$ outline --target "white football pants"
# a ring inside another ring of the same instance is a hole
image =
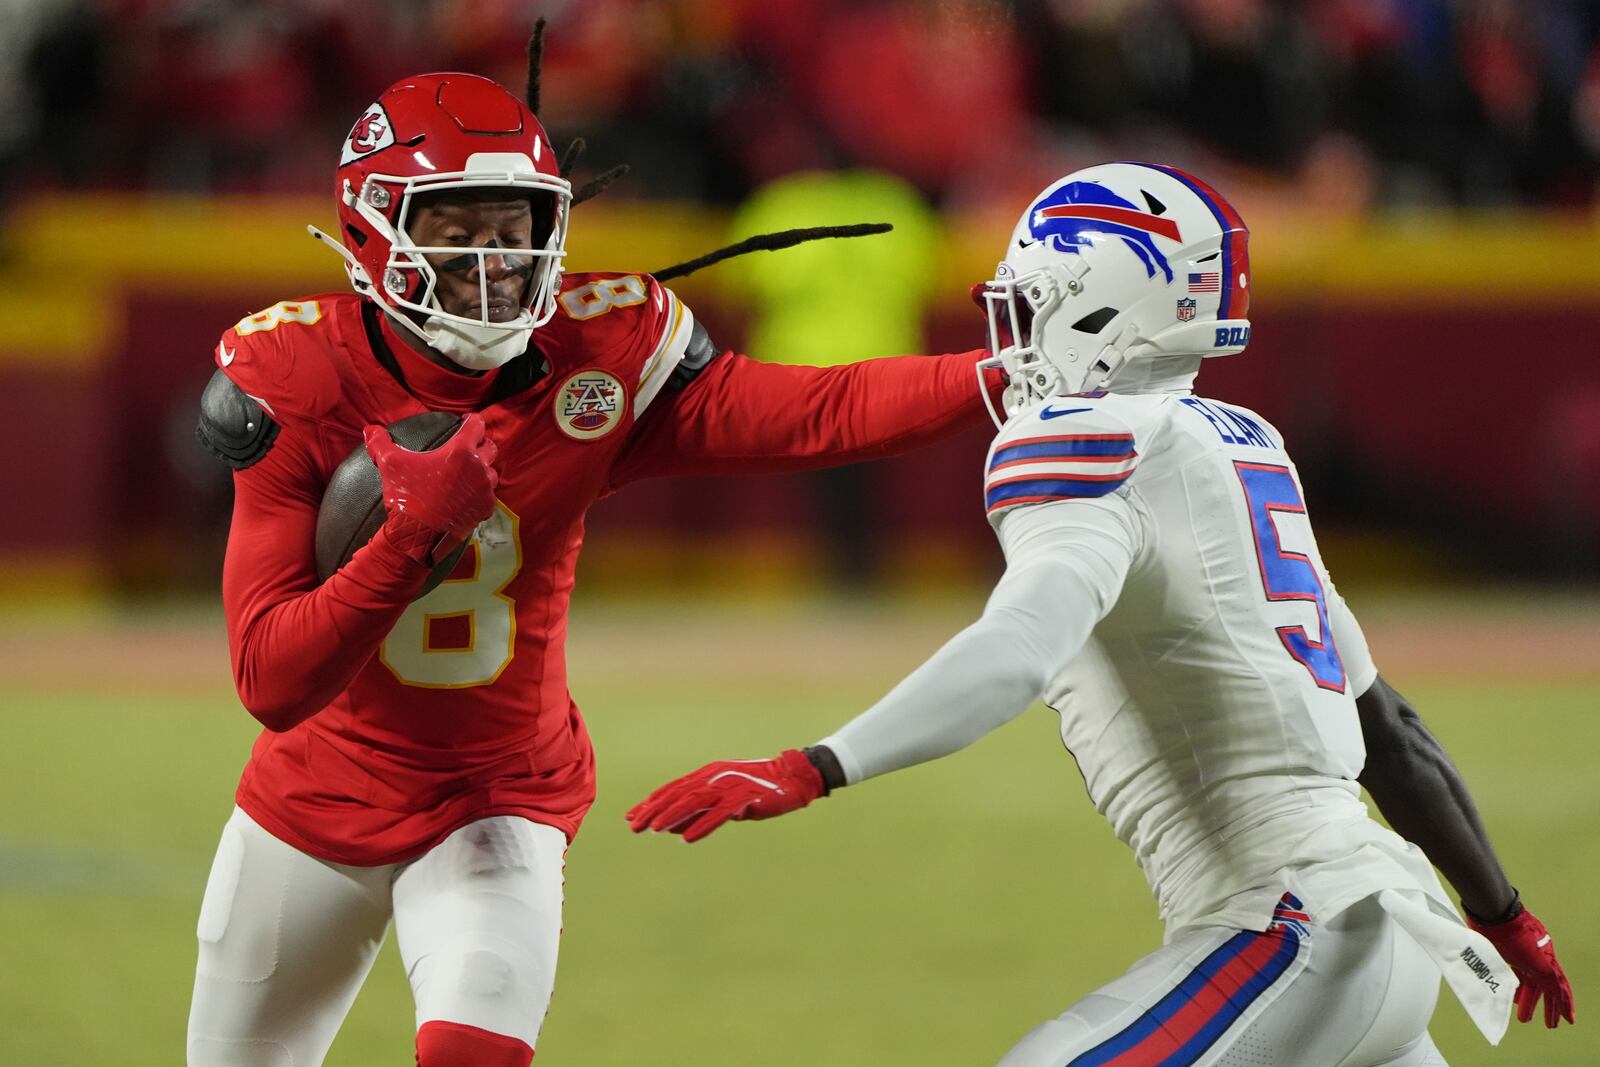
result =
[[[207,884],[198,923],[199,957],[186,1041],[189,1067],[313,1067],[321,1063],[373,963],[392,917],[415,1001],[417,1026],[439,1019],[514,1037],[533,1048],[552,993],[561,921],[564,836],[559,830],[515,816],[493,817],[470,823],[412,862],[375,867],[346,866],[317,859],[278,840],[236,807],[225,828]]]
[[[1370,898],[1326,922],[1292,920],[1285,929],[1262,934],[1221,928],[1193,928],[1133,965],[1122,977],[1086,996],[1064,1014],[1035,1028],[1000,1061],[1000,1067],[1152,1067],[1447,1067],[1426,1030],[1438,997],[1440,973],[1435,962]]]

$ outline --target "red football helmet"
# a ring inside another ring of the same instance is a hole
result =
[[[559,289],[571,198],[571,185],[560,176],[555,151],[540,123],[524,103],[492,80],[464,73],[433,73],[407,78],[388,88],[354,125],[344,143],[337,172],[337,207],[343,245],[311,226],[311,232],[341,253],[356,291],[374,299],[402,325],[457,362],[477,370],[498,366],[524,351],[531,331],[551,319]],[[527,191],[537,213],[552,212],[535,220],[535,239],[547,232],[543,245],[526,252],[498,247],[418,246],[405,229],[415,196],[442,190],[485,187]],[[445,312],[436,297],[437,276],[424,254],[475,255],[483,296],[478,317]],[[507,322],[490,322],[485,257],[528,257],[532,270],[521,314]]]

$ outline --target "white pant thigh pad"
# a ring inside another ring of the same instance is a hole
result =
[[[236,807],[224,829],[205,892],[197,929],[199,944],[196,979],[188,1025],[187,1050],[190,1067],[313,1067],[320,1064],[373,963],[388,925],[391,869],[346,867],[314,858],[276,839]]]
[[[393,886],[396,935],[414,995],[418,1026],[433,1020],[460,1023],[517,1038],[534,1047],[552,993],[561,925],[563,858],[567,842],[561,831],[516,816],[495,816],[469,824],[402,869]]]
[[[1442,1064],[1426,1030],[1437,999],[1439,975],[1436,965],[1370,898],[1322,925],[1313,910],[1281,904],[1279,930],[1264,934],[1212,927],[1186,929],[1117,979],[1087,996],[1062,1015],[1034,1029],[1006,1055],[999,1067],[1092,1067],[1121,1057],[1193,1067],[1267,1067],[1305,1064],[1329,1067],[1438,1067]]]

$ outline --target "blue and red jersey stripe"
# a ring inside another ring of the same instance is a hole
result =
[[[1222,271],[1223,285],[1218,314],[1219,319],[1241,319],[1247,317],[1249,302],[1248,279],[1249,270],[1248,251],[1248,230],[1242,218],[1230,203],[1205,182],[1176,168],[1158,164],[1130,161],[1135,165],[1145,166],[1169,175],[1189,187],[1209,208],[1226,236],[1222,248]]]
[[[1176,987],[1121,1032],[1071,1060],[1065,1067],[1184,1067],[1194,1064],[1263,993],[1284,975],[1300,950],[1300,938],[1291,928],[1264,933],[1241,931],[1207,956]]]
[[[1134,441],[1131,434],[1076,434],[1023,438],[997,449],[990,460],[990,472],[1023,460],[1034,461],[1056,459],[1080,461],[1113,461],[1134,458]]]
[[[1000,507],[1048,501],[1103,497],[1113,493],[1129,479],[1131,471],[1118,475],[1087,475],[1075,477],[1050,476],[1014,479],[988,486],[985,495],[986,511],[992,511]]]

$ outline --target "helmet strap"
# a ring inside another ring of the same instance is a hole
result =
[[[525,308],[513,323],[488,327],[462,323],[431,315],[418,331],[432,349],[466,369],[480,371],[497,369],[525,352],[532,336],[534,317]]]

